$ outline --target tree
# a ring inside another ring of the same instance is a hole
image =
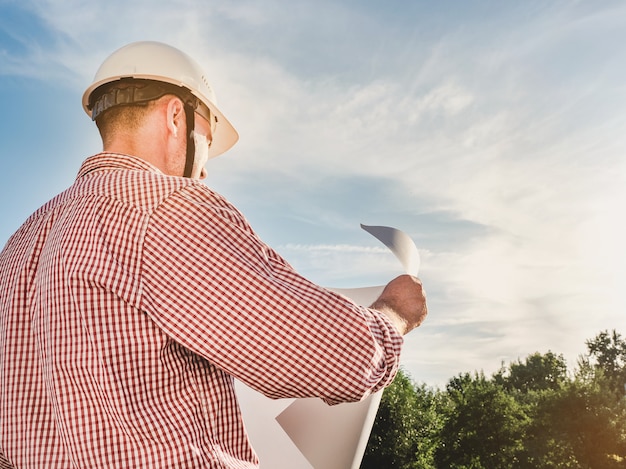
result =
[[[450,379],[444,391],[435,390],[414,383],[401,371],[392,385],[385,391],[363,462],[362,469],[387,468],[416,469],[626,469],[626,341],[616,332],[605,331],[587,342],[588,354],[580,358],[577,370],[569,376],[563,355],[534,353],[501,369],[489,379],[482,373],[465,373]]]
[[[423,385],[417,387],[401,369],[392,384],[384,391],[378,412],[366,450],[361,467],[363,469],[397,468],[408,469],[424,469],[435,468],[433,458],[441,425],[440,400],[440,393]]]
[[[508,390],[515,390],[525,393],[533,391],[555,390],[560,388],[567,378],[567,366],[564,357],[550,352],[543,354],[537,352],[528,356],[523,364],[520,360],[510,364],[508,370],[503,368],[494,376],[494,380],[502,385]]]
[[[572,458],[578,462],[579,466],[562,466],[593,469],[597,468],[608,469],[626,468],[626,401],[607,391],[603,377],[587,379],[578,376],[557,393],[546,400],[537,417],[542,416],[546,425],[550,426],[550,436],[557,446],[568,449]]]
[[[626,395],[626,340],[622,339],[620,334],[614,330],[610,333],[604,330],[593,339],[586,341],[588,352],[588,359],[594,362],[597,369],[602,370],[602,372],[609,381],[610,388],[622,396]]]
[[[500,385],[493,380],[486,379],[483,373],[472,376],[468,373],[451,379],[446,388],[451,403],[441,436],[442,442],[436,453],[437,467],[455,469],[505,468],[518,467],[519,454],[523,448],[525,430],[529,422],[522,406]]]
[[[522,407],[529,420],[521,450],[517,453],[518,461],[516,467],[532,469],[572,469],[580,467],[575,457],[569,441],[554,434],[554,415],[547,412],[558,393],[567,383],[567,365],[563,356],[549,352],[543,355],[537,352],[528,356],[523,362],[519,360],[509,364],[508,368],[502,367],[499,372],[494,375],[494,381],[503,386],[511,396],[515,398]]]

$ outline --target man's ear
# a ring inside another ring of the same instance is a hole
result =
[[[184,131],[186,122],[184,108],[182,101],[176,97],[172,97],[167,104],[167,127],[171,134],[176,138],[180,134],[184,136]]]

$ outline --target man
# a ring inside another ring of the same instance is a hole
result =
[[[73,185],[34,213],[11,238],[0,255],[0,468],[71,468],[177,467],[256,468],[259,464],[246,436],[233,387],[234,377],[272,398],[318,397],[330,404],[360,400],[391,383],[397,369],[403,334],[418,326],[426,315],[425,297],[418,279],[405,275],[391,281],[371,309],[362,307],[303,278],[256,236],[243,217],[229,202],[200,182],[206,160],[229,149],[239,136],[216,106],[214,95],[197,63],[178,50],[160,43],[140,42],[121,48],[104,61],[82,102],[97,124],[103,141],[103,152],[85,160]]]

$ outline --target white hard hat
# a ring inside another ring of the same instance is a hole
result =
[[[127,79],[148,80],[166,83],[184,88],[197,98],[202,105],[206,106],[215,117],[216,122],[209,151],[209,157],[215,157],[230,149],[238,140],[238,133],[217,107],[215,95],[199,65],[190,57],[178,49],[162,43],[150,41],[142,41],[129,44],[112,53],[102,64],[96,73],[93,82],[84,92],[82,100],[83,107],[89,116],[92,117],[94,91],[103,85],[110,84],[118,80]]]

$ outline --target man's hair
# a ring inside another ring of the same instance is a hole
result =
[[[103,99],[104,109],[99,109],[95,121],[105,145],[116,133],[134,131],[139,128],[153,104],[164,95],[169,94],[178,95],[174,92],[169,91],[180,90],[179,88],[163,83],[140,79],[124,79],[104,85],[95,90],[92,96],[93,100],[91,104],[95,106],[99,100]]]
[[[123,132],[134,131],[139,128],[154,101],[148,101],[150,102],[132,104],[118,105],[107,110],[97,117],[96,124],[99,130],[102,140],[105,145],[112,139],[114,135]]]

